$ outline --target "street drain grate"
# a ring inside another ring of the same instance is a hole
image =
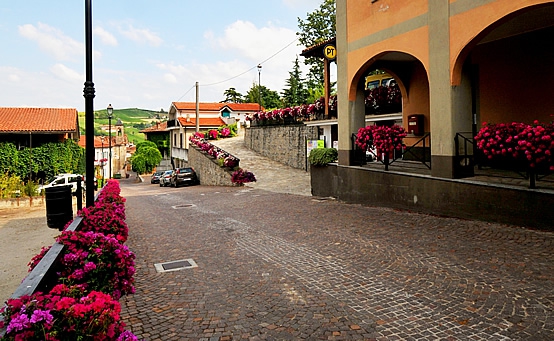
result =
[[[178,271],[186,269],[194,268],[198,267],[194,260],[190,259],[182,259],[184,260],[180,260],[154,264],[155,267],[157,272],[161,273],[166,272]]]
[[[178,205],[172,206],[172,208],[177,210],[178,209],[188,208],[195,207],[195,205],[193,204],[181,204],[183,205]]]

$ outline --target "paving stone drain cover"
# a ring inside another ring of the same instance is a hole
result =
[[[177,271],[197,267],[197,265],[194,260],[190,259],[182,259],[184,260],[180,260],[154,264],[156,271],[162,273],[162,272],[166,272]]]
[[[177,205],[171,207],[174,209],[179,209],[195,207],[195,205],[193,204],[180,204],[182,205]]]

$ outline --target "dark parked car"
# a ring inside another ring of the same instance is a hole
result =
[[[151,184],[159,184],[160,182],[160,178],[163,173],[164,172],[156,172],[152,174],[151,179]]]
[[[177,168],[173,173],[171,180],[171,186],[178,187],[181,185],[195,185],[199,184],[199,181],[197,175],[192,167],[184,167],[180,168]]]
[[[161,175],[159,183],[160,187],[165,187],[171,185],[171,179],[174,171],[172,170],[167,170]]]

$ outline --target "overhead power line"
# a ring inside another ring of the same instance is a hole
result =
[[[255,69],[260,65],[261,65],[270,60],[286,49],[291,45],[297,41],[298,41],[298,38],[295,38],[294,40],[269,57],[261,62],[257,64],[245,71],[237,75],[227,79],[217,82],[204,85],[199,85],[203,87],[217,85],[223,83],[224,83],[239,77]]]
[[[243,72],[227,79],[220,81],[208,84],[200,84],[201,87],[205,87],[217,85],[224,83],[237,78],[245,74],[246,74],[255,69],[257,69],[258,65],[261,65],[274,58],[275,57],[294,43],[298,41],[298,38],[296,38],[291,42],[289,43],[285,46],[272,55],[261,62],[255,65]],[[195,88],[196,84],[192,85],[190,89],[177,100],[178,101],[188,94],[191,90]]]

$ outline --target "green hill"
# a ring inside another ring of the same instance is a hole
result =
[[[145,141],[145,135],[139,132],[139,131],[148,127],[154,123],[167,118],[167,112],[160,112],[135,108],[129,108],[127,109],[114,109],[112,120],[112,129],[119,119],[121,120],[124,126],[124,130],[129,139],[129,141],[135,144]],[[105,109],[95,111],[95,135],[107,135],[107,133],[100,131],[99,127],[103,125],[107,126],[109,121],[107,117],[106,109]],[[79,124],[81,134],[86,134],[85,123],[85,112],[79,112]]]

